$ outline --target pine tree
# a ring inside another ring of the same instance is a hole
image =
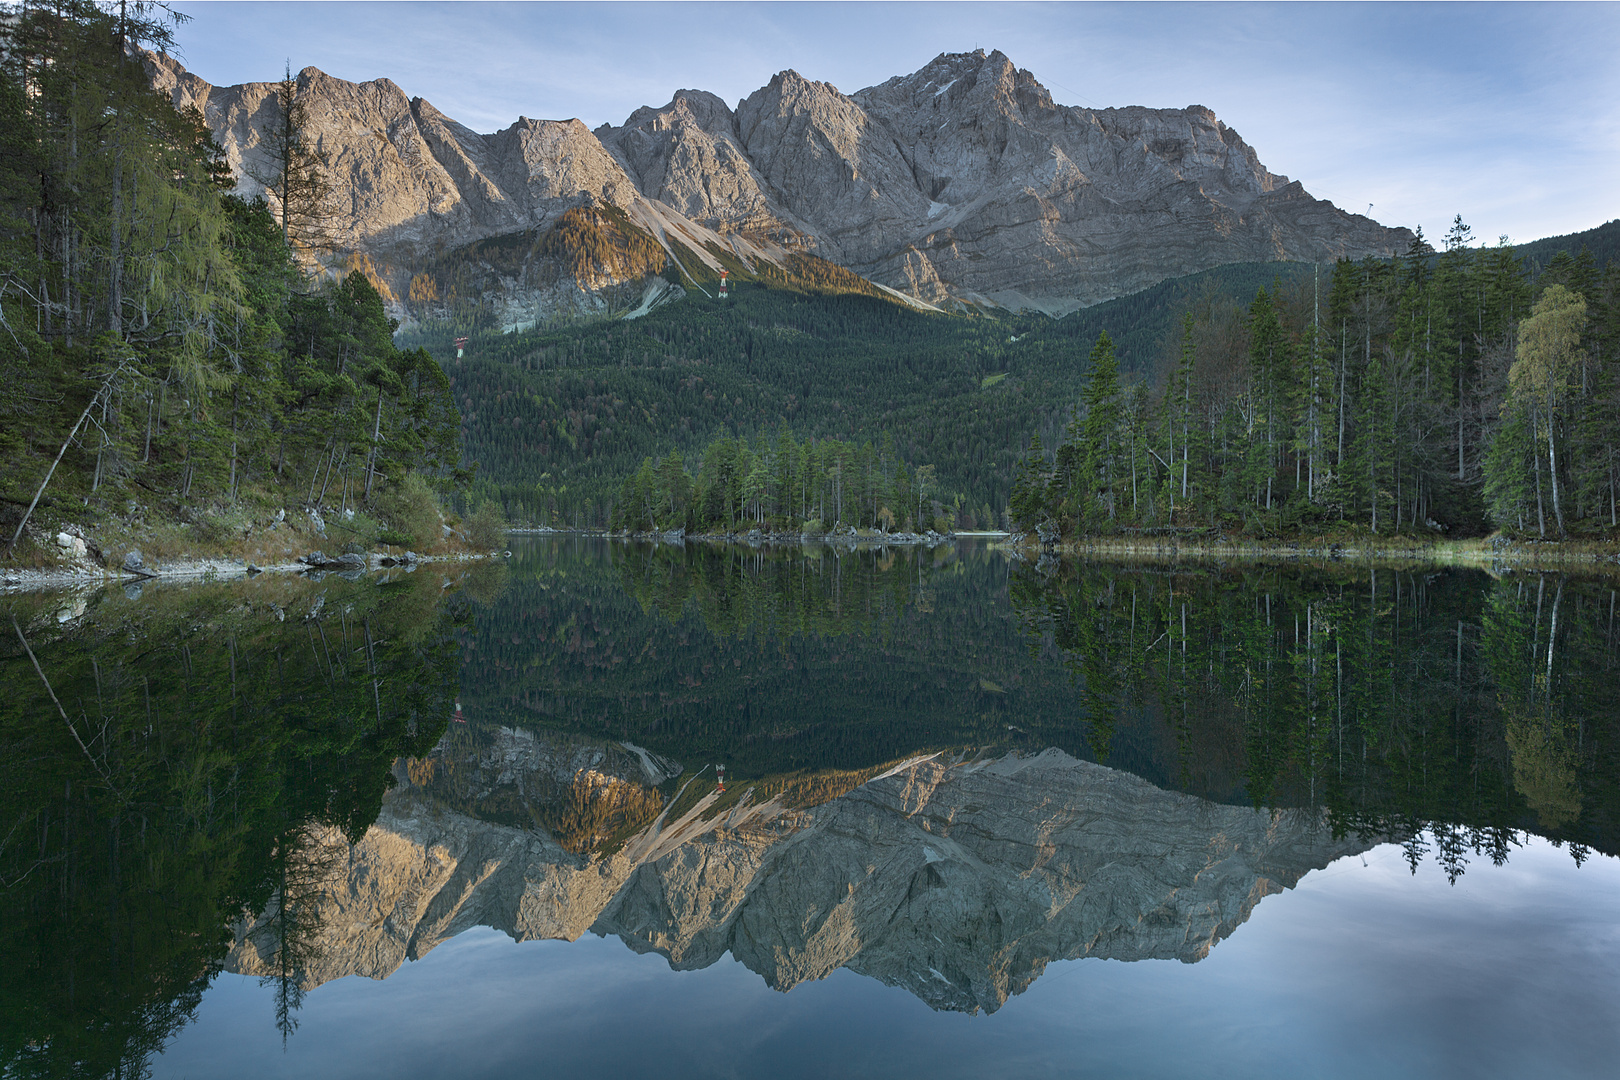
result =
[[[1073,501],[1079,515],[1081,527],[1089,531],[1115,520],[1118,504],[1116,486],[1120,478],[1120,421],[1121,405],[1117,363],[1111,339],[1104,330],[1090,353],[1090,375],[1082,396],[1084,415],[1080,422],[1079,466],[1073,481]]]
[[[292,250],[311,255],[330,249],[333,239],[330,219],[332,190],[327,174],[329,165],[311,133],[307,101],[302,97],[298,79],[291,76],[290,61],[285,66],[283,79],[275,84],[273,121],[263,129],[259,145],[264,161],[247,169],[248,175],[264,188],[281,223],[284,243]]]

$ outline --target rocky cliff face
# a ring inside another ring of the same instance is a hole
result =
[[[421,787],[406,784],[391,794],[377,823],[351,848],[335,835],[324,838],[339,849],[320,888],[306,986],[353,973],[380,978],[469,926],[490,925],[519,940],[613,933],[637,951],[657,951],[682,970],[705,967],[728,952],[783,991],[844,966],[910,991],[937,1009],[993,1011],[1032,982],[1053,958],[1198,959],[1245,920],[1263,897],[1294,885],[1307,871],[1370,845],[1335,838],[1315,813],[1259,812],[1160,790],[1141,779],[1051,751],[961,764],[937,756],[911,761],[828,803],[803,810],[748,803],[704,822],[706,800],[675,822],[660,819],[610,855],[574,854],[543,831],[493,824],[436,807]],[[268,921],[244,927],[228,965],[235,971],[262,975],[271,962],[275,937]],[[526,753],[542,774],[578,757],[579,749]],[[620,752],[616,758],[629,783],[646,767]]]
[[[588,130],[577,121],[520,121],[490,136],[472,132],[384,79],[355,85],[308,68],[297,78],[319,146],[327,154],[338,193],[333,224],[343,244],[406,272],[434,254],[484,238],[552,226],[569,208],[602,202],[618,208],[674,255],[718,267],[714,252],[781,265],[791,251],[814,253],[921,300],[1036,308],[1057,314],[1233,260],[1322,259],[1403,251],[1412,235],[1342,211],[1263,167],[1253,149],[1205,108],[1091,110],[1056,105],[1041,84],[998,52],[943,54],[921,70],[850,95],[787,70],[731,109],[713,94],[683,89],[664,108],[640,108],[622,125]],[[213,88],[166,57],[151,57],[154,81],[178,103],[200,108],[250,195],[261,190],[251,175],[266,165],[260,136],[276,110],[270,83]],[[608,277],[578,283],[586,294],[617,284]]]

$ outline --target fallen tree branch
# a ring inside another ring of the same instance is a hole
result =
[[[125,364],[121,363],[106,378],[82,413],[69,433],[28,508],[18,525],[6,549],[8,556],[14,549],[16,544],[62,458],[78,431],[102,397],[111,387],[116,378],[123,370]]]

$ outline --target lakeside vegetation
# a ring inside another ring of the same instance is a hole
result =
[[[835,439],[797,441],[789,430],[772,439],[763,436],[753,441],[723,437],[706,446],[695,474],[688,472],[678,452],[657,463],[650,458],[620,485],[609,525],[616,532],[642,533],[681,530],[692,533],[727,534],[746,531],[827,533],[841,528],[948,532],[964,517],[971,528],[976,515],[962,509],[962,498],[942,495],[933,465],[909,466],[898,454],[893,437],[886,431],[876,449],[870,440],[858,445]],[[979,512],[988,526],[996,517],[988,505]]]
[[[491,481],[514,459],[548,464],[542,484],[498,483],[490,490],[516,519],[626,527],[623,503],[680,462],[696,486],[715,447],[733,440],[757,461],[770,461],[781,431],[853,444],[891,437],[901,458],[931,466],[947,498],[938,509],[954,529],[1009,527],[1069,539],[1150,532],[1242,537],[1248,544],[1317,538],[1368,547],[1396,537],[1415,545],[1492,533],[1585,541],[1607,553],[1620,529],[1620,392],[1616,262],[1601,271],[1588,241],[1608,253],[1614,228],[1534,243],[1527,255],[1508,245],[1473,246],[1470,229],[1458,219],[1439,253],[1420,238],[1404,257],[1327,265],[1243,264],[1181,279],[1065,317],[932,315],[861,300],[741,292],[735,305],[687,300],[630,324],[563,327],[491,341],[466,378],[510,380],[487,432],[468,431],[468,446],[495,452]],[[568,425],[530,427],[568,396],[523,397],[523,386],[578,384],[603,391],[619,385],[644,397],[598,394],[572,442],[552,438]],[[806,390],[802,402],[778,385],[789,378]],[[927,385],[931,368],[954,379]]]
[[[1254,537],[1294,537],[1332,530],[1342,534],[1471,536],[1494,530],[1544,538],[1620,536],[1620,262],[1600,273],[1590,253],[1556,255],[1536,281],[1510,247],[1471,248],[1469,228],[1457,219],[1438,256],[1420,237],[1403,259],[1338,263],[1327,288],[1260,290],[1244,312],[1231,305],[1183,316],[1178,360],[1157,386],[1121,378],[1111,339],[1105,330],[1092,346],[1080,404],[1050,459],[1038,435],[1030,441],[1009,503],[1018,527],[1064,537],[1183,528],[1238,532]]]
[[[107,6],[76,2],[20,8],[0,24],[0,383],[0,521],[5,558],[28,563],[56,557],[20,525],[30,517],[45,535],[69,521],[88,536],[104,527],[139,543],[147,527],[192,526],[195,547],[208,551],[285,506],[362,511],[373,527],[360,543],[439,544],[435,499],[463,485],[457,413],[444,372],[425,349],[399,350],[382,299],[357,261],[347,273],[312,273],[321,251],[322,158],[301,140],[296,102],[289,92],[276,98],[283,122],[272,150],[280,168],[269,187],[286,197],[269,206],[228,195],[234,182],[199,113],[182,114],[152,88],[138,48],[170,46],[174,15],[151,3]]]

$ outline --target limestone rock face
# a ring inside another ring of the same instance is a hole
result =
[[[1008,306],[1032,306],[1058,312],[1143,288],[1163,278],[1234,261],[1335,258],[1342,254],[1393,253],[1407,244],[1411,234],[1344,213],[1265,169],[1252,149],[1205,108],[1092,110],[1055,105],[1044,87],[998,52],[941,55],[920,71],[859,92],[851,100],[895,137],[920,193],[927,197],[926,220],[888,237],[890,255],[866,269],[876,279],[890,284],[922,275],[940,280],[933,289],[980,295]]]
[[[548,223],[569,208],[594,198],[625,206],[638,195],[635,186],[596,138],[578,121],[537,121],[524,118],[496,134],[482,136],[449,119],[423,99],[410,99],[389,79],[353,84],[308,67],[297,76],[298,95],[307,103],[309,127],[316,149],[325,156],[334,193],[331,225],[341,247],[397,258]],[[199,107],[239,179],[239,193],[249,197],[266,193],[257,178],[270,171],[262,136],[278,115],[274,84],[254,83],[218,89],[182,69],[171,57],[148,56],[156,87],[170,93],[177,106]]]
[[[913,180],[903,150],[893,134],[830,84],[807,80],[791,70],[778,75],[740,104],[736,118],[742,140],[760,170],[780,194],[785,206],[809,223],[826,247],[826,256],[851,267],[869,264],[892,248],[895,236],[926,217],[927,202]]]
[[[1371,844],[1334,838],[1319,814],[1303,811],[1261,812],[1161,790],[1141,779],[1050,750],[1038,755],[956,764],[937,756],[911,761],[833,801],[803,810],[743,804],[709,822],[701,818],[707,799],[676,823],[660,819],[612,854],[572,854],[541,830],[513,828],[431,808],[420,787],[406,783],[389,795],[377,823],[351,848],[336,833],[321,836],[333,849],[314,902],[317,930],[301,977],[307,986],[352,973],[379,978],[471,925],[490,925],[516,938],[574,938],[586,930],[618,936],[635,950],[660,952],[677,969],[701,969],[729,952],[780,990],[846,967],[908,990],[937,1009],[993,1011],[1032,982],[1051,960],[1084,957],[1198,960],[1248,918],[1261,898],[1294,885],[1308,871]],[[579,747],[552,751],[515,742],[488,761],[530,762],[537,775],[577,765],[598,770],[615,761],[628,780],[642,767],[621,749],[587,765]],[[228,967],[256,975],[272,968],[275,937],[269,918],[242,928]]]
[[[730,108],[719,98],[704,91],[680,90],[669,104],[658,109],[643,106],[618,127],[603,125],[594,134],[612,151],[647,197],[659,201],[690,220],[715,230],[764,233],[778,242],[796,237],[798,231],[787,224],[794,219],[769,195],[770,185],[756,170],[735,133],[735,119]]]
[[[477,134],[384,79],[355,85],[307,68],[297,79],[337,190],[332,228],[344,245],[408,270],[430,255],[486,238],[548,227],[571,207],[601,203],[617,207],[674,254],[677,244],[713,266],[711,244],[750,264],[808,251],[927,302],[965,302],[1064,313],[1180,275],[1235,261],[1323,260],[1404,251],[1412,234],[1343,211],[1262,165],[1255,151],[1206,107],[1087,109],[1056,105],[1045,88],[998,51],[941,55],[921,70],[851,94],[786,70],[732,108],[711,93],[683,89],[663,108],[640,108],[618,127],[524,118],[496,134]],[[265,169],[262,134],[277,114],[271,83],[214,88],[163,56],[151,56],[152,79],[179,104],[199,106],[248,195],[261,190],[252,175]],[[592,279],[577,286],[591,294],[625,282]]]

